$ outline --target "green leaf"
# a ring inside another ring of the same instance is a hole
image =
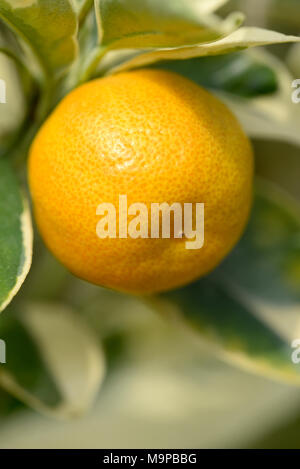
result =
[[[153,300],[153,306],[164,314],[174,318],[181,327],[185,325],[189,333],[193,332],[191,339],[202,341],[210,351],[225,361],[240,367],[248,371],[265,376],[272,379],[283,381],[300,386],[300,371],[299,366],[293,364],[291,357],[293,350],[290,346],[289,341],[285,340],[262,320],[257,317],[256,312],[249,308],[246,302],[242,302],[240,297],[230,292],[223,286],[218,285],[210,279],[204,279],[182,289],[160,295]]]
[[[16,64],[14,59],[5,48],[0,48],[0,67],[1,73],[0,77],[1,81],[0,88],[1,86],[0,113],[0,157],[6,152],[13,140],[16,132],[19,130],[24,121],[26,112],[26,104],[25,95]]]
[[[5,160],[0,159],[0,312],[5,308],[16,294],[24,281],[30,268],[32,256],[32,232],[31,219],[27,202],[22,196],[13,173]]]
[[[77,32],[77,18],[71,0],[65,0],[55,1],[51,0],[0,0],[0,17],[18,36],[31,50],[45,75],[52,75],[63,70],[66,66],[70,65],[76,56],[76,52],[77,48],[75,36]]]
[[[264,182],[257,185],[254,207],[247,231],[238,245],[231,254],[214,274],[217,278],[230,287],[257,300],[261,300],[275,306],[281,305],[282,309],[290,304],[300,305],[300,210],[297,204],[273,185]]]
[[[192,44],[215,40],[234,30],[242,23],[244,16],[239,13],[230,14],[224,21],[211,13],[226,2],[226,0],[167,0],[163,2],[159,0],[146,0],[142,2],[138,0],[95,0],[95,7],[98,30],[98,44],[90,52],[85,61],[80,81],[84,82],[98,73],[99,66],[103,75],[103,65],[105,71],[119,64],[119,59],[120,52],[126,52],[124,57],[122,53],[121,63],[135,56],[138,50],[165,47],[171,50],[188,44]],[[112,62],[110,56],[117,53],[117,57],[113,57]]]
[[[197,1],[193,0],[146,0],[96,0],[95,5],[98,23],[99,34],[101,45],[110,48],[136,48],[140,49],[151,47],[177,47],[188,44],[194,44],[214,40],[222,36],[222,31],[218,28],[219,24],[214,17],[208,15],[224,2],[201,0]]]
[[[101,346],[93,334],[82,320],[66,307],[55,304],[32,303],[20,305],[18,312],[12,311],[4,315],[0,325],[0,338],[5,341],[7,353],[7,360],[0,368],[0,384],[4,389],[29,406],[40,412],[59,418],[72,418],[81,415],[87,411],[94,402],[105,374],[104,358]]]
[[[13,413],[19,410],[23,407],[21,403],[19,402],[9,394],[7,393],[2,389],[0,389],[0,418],[2,423],[5,418],[9,418],[12,414]]]
[[[168,48],[162,48],[154,50],[148,50],[131,54],[131,57],[123,63],[110,70],[110,74],[155,63],[164,60],[173,60],[184,59],[214,55],[224,54],[241,50],[257,46],[294,42],[299,42],[300,38],[293,36],[289,36],[279,33],[263,29],[252,27],[243,27],[220,39],[202,44],[198,44],[193,46],[188,46]]]
[[[292,83],[294,79],[284,64],[278,59],[266,51],[251,51],[251,54],[254,59],[273,69],[277,77],[278,84],[278,88],[277,92],[269,96],[258,97],[251,100],[238,98],[232,94],[224,93],[220,94],[221,99],[227,103],[227,104],[237,116],[246,131],[251,137],[283,141],[300,146],[300,135],[299,131],[300,119],[300,106],[292,102],[292,91],[293,93]]]
[[[238,96],[247,97],[251,97],[274,93],[278,87],[277,77],[275,72],[272,68],[258,60],[250,54],[244,53],[233,53],[228,55],[205,57],[192,59],[188,59],[184,61],[171,61],[163,62],[154,67],[161,68],[179,73],[205,87],[214,90],[221,90]]]
[[[81,26],[89,12],[92,10],[94,2],[94,0],[73,0],[74,6],[78,16],[79,24]]]

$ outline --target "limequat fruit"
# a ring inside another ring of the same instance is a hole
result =
[[[151,293],[171,289],[188,283],[214,269],[236,244],[247,222],[252,200],[253,154],[249,141],[235,117],[221,101],[194,83],[177,74],[159,70],[144,69],[111,76],[89,82],[72,91],[58,106],[42,127],[32,144],[29,163],[29,179],[37,224],[47,246],[70,271],[81,278],[98,285],[135,293]],[[151,203],[205,203],[205,239],[202,249],[186,249],[186,238],[177,239],[172,231],[170,239],[121,237],[100,239],[96,232],[98,222],[97,207],[102,203],[110,203],[116,207],[118,225],[119,195],[127,195],[128,204],[143,203],[150,209]]]

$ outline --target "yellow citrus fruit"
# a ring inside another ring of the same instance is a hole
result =
[[[148,293],[166,290],[186,284],[216,267],[238,240],[246,224],[252,200],[253,156],[249,141],[236,119],[223,103],[201,87],[179,75],[165,71],[144,69],[95,80],[81,86],[72,92],[63,100],[41,128],[31,148],[29,166],[29,179],[37,223],[45,242],[54,255],[77,276],[95,284],[123,291],[138,293]],[[186,249],[186,238],[176,239],[173,229],[170,238],[113,238],[100,239],[95,231],[100,218],[96,211],[100,203],[111,203],[116,207],[117,225],[119,212],[119,195],[126,195],[128,204],[143,203],[151,210],[151,203],[204,203],[204,246],[200,249]]]

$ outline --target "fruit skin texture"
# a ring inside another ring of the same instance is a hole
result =
[[[158,70],[142,69],[92,81],[71,92],[58,106],[39,131],[31,148],[29,164],[29,180],[37,224],[46,244],[56,257],[77,276],[95,284],[131,293],[151,293],[171,289],[188,283],[214,269],[237,242],[246,224],[252,200],[253,154],[249,141],[236,119],[224,104],[201,87],[177,74]],[[200,250],[188,250],[185,245],[186,239],[118,239],[100,239],[95,232],[100,217],[95,214],[99,203],[113,203],[118,210],[119,194],[127,194],[128,204],[139,202],[146,204],[150,214],[150,204],[156,202],[205,203],[205,243]]]

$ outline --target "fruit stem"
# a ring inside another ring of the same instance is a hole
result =
[[[94,75],[95,74],[101,60],[107,52],[108,50],[109,49],[105,46],[99,46],[93,50],[91,54],[87,63],[87,66],[85,67],[83,72],[79,78],[79,82],[77,83],[81,84],[85,82],[90,80]]]

